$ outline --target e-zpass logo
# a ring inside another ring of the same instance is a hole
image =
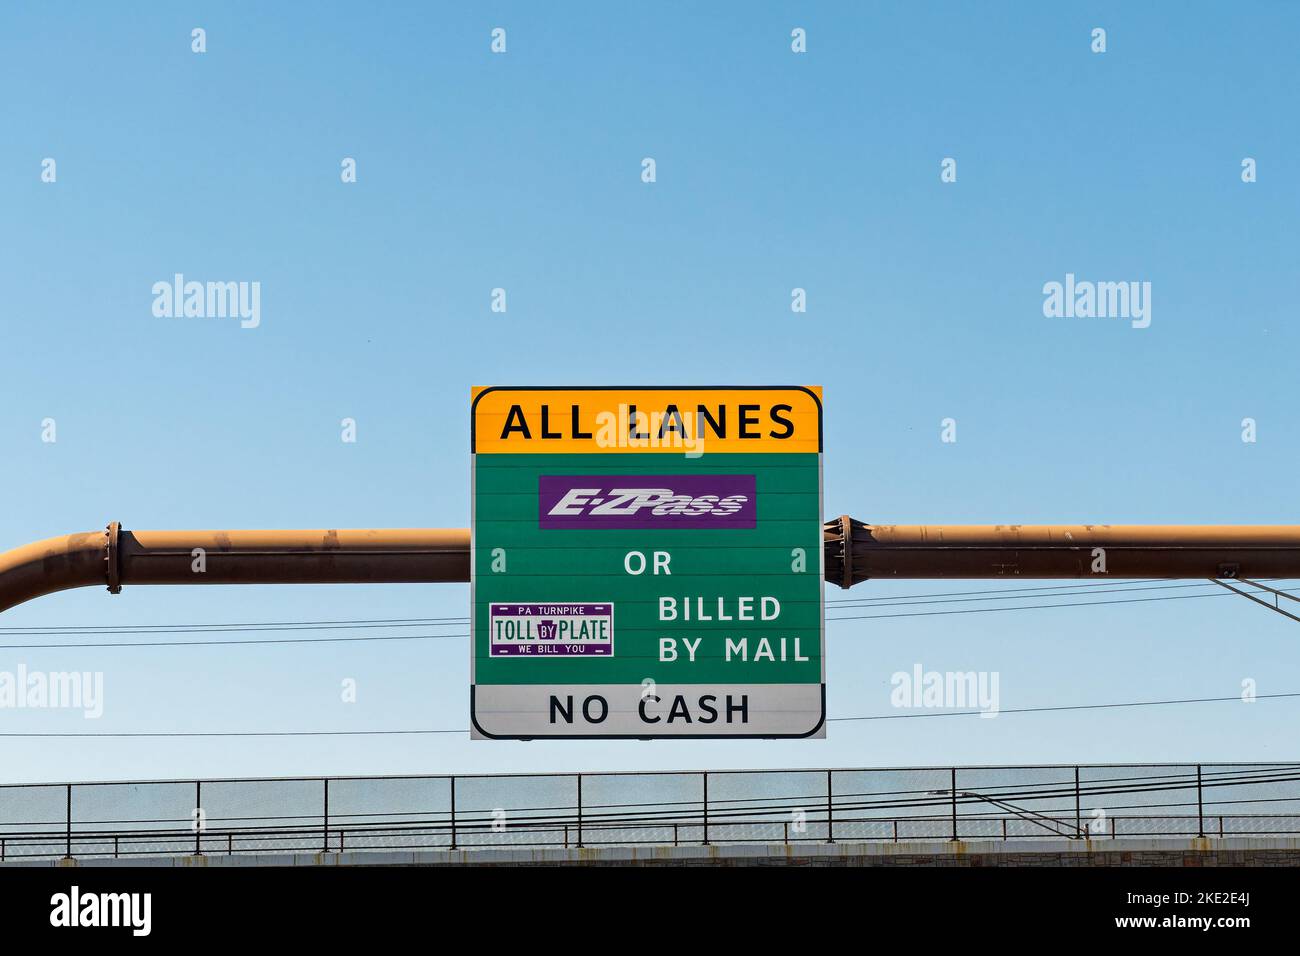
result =
[[[684,529],[752,529],[757,525],[756,480],[754,475],[689,475],[626,476],[539,476],[539,525],[544,530],[679,528]]]

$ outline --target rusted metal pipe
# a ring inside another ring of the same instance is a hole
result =
[[[38,541],[0,554],[0,611],[51,592],[99,584],[108,585],[110,580],[107,570],[109,534],[103,531],[67,535]]]
[[[1159,526],[1056,525],[930,526],[871,525],[844,516],[824,523],[825,578],[844,588],[868,579],[1102,578],[1300,578],[1300,526]],[[0,611],[54,591],[103,584],[112,592],[127,584],[292,584],[468,582],[470,532],[465,529],[371,529],[208,531],[124,531],[114,522],[106,530],[51,538],[0,554]]]
[[[105,531],[69,535],[40,541],[0,555],[0,611],[54,591],[100,584],[112,590],[136,584],[297,584],[468,582],[469,578],[469,531],[464,529],[354,529],[193,531],[123,531],[114,523]]]
[[[1149,578],[1194,579],[1250,577],[1300,578],[1300,526],[1044,525],[945,526],[869,525],[844,515],[824,524],[825,579],[846,588],[867,579],[1104,578]]]

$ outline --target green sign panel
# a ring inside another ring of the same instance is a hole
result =
[[[797,387],[486,388],[473,390],[472,653],[471,726],[475,739],[727,737],[822,737],[825,731],[820,389]]]

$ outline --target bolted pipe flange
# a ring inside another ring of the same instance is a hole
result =
[[[106,530],[107,543],[105,557],[107,589],[111,594],[119,594],[122,589],[120,578],[119,551],[120,522],[113,521],[108,524]]]
[[[864,580],[865,576],[855,578],[856,570],[854,560],[854,526],[857,525],[860,531],[866,527],[846,514],[823,523],[823,548],[825,581],[845,589],[849,588],[858,580]]]
[[[852,529],[853,519],[847,515],[842,515],[839,519],[841,527],[841,536],[843,557],[842,578],[841,589],[850,589],[853,583],[853,550]]]

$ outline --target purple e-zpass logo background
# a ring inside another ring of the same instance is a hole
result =
[[[543,475],[539,477],[539,525],[544,530],[642,529],[663,528],[692,529],[752,529],[756,527],[756,480],[754,475],[560,476]]]

